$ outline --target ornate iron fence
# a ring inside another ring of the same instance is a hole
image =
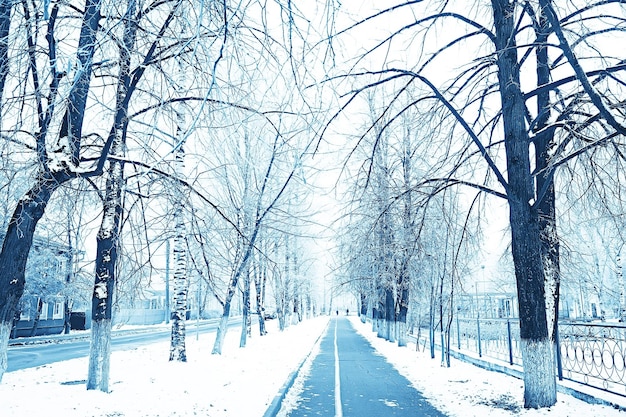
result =
[[[624,396],[626,396],[626,324],[586,323],[563,321],[559,323],[559,348],[556,353],[557,363],[556,371],[559,379],[566,379]],[[517,319],[472,319],[457,318],[451,330],[453,347],[461,351],[465,350],[476,353],[481,357],[486,357],[505,361],[512,365],[522,365],[519,331],[519,323]]]
[[[559,353],[562,366],[559,370],[560,377],[615,393],[626,397],[626,326],[619,324],[605,324],[566,322],[559,322]]]

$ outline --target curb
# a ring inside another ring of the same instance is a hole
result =
[[[309,358],[314,348],[319,342],[322,337],[326,332],[330,323],[330,319],[314,343],[310,351],[300,363],[295,370],[291,372],[286,381],[272,401],[263,415],[263,417],[276,417],[279,411],[287,393],[294,383],[303,365]]]

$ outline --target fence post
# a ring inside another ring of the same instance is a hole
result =
[[[477,338],[478,346],[478,351],[479,357],[482,357],[481,339],[480,324],[480,318],[478,315],[477,320],[477,326],[478,340]]]
[[[555,336],[555,342],[557,369],[557,373],[559,381],[562,381],[563,379],[562,361],[560,345],[559,330],[559,325],[557,321]]]
[[[511,326],[510,321],[511,320],[507,319],[507,329],[508,339],[509,357],[509,361],[510,365],[513,365],[513,354],[512,341]]]
[[[457,340],[458,350],[461,350],[461,343],[460,332],[459,319],[458,314],[456,318],[457,330]]]

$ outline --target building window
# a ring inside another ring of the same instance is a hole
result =
[[[53,319],[58,319],[63,318],[63,303],[57,302],[54,305]]]
[[[48,313],[49,307],[47,302],[44,302],[42,305],[41,312],[39,318],[40,320],[44,320],[48,319]]]

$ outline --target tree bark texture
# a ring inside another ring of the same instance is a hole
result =
[[[243,273],[248,270],[248,265],[259,231],[260,223],[257,221],[254,226],[251,237],[245,249],[245,252],[234,274],[229,283],[226,296],[224,302],[223,314],[218,328],[215,342],[212,350],[212,354],[221,354],[225,337],[228,330],[227,325],[230,313],[231,304],[236,291],[237,285],[240,278]]]
[[[91,339],[87,385],[87,390],[99,390],[105,393],[109,391],[110,352],[111,350],[110,344],[112,323],[110,319],[92,320]]]
[[[228,322],[230,314],[231,303],[235,292],[236,286],[230,285],[228,289],[227,295],[224,302],[223,313],[217,330],[216,337],[212,351],[212,354],[219,354],[221,355],[225,338],[227,331]]]
[[[171,334],[170,353],[169,360],[185,362],[187,360],[185,339],[186,333],[185,323],[187,310],[188,281],[186,267],[186,242],[184,234],[184,223],[182,219],[182,211],[180,207],[176,210],[176,236],[174,242],[174,259],[175,269],[173,279],[174,292],[173,305],[173,310],[171,316]]]
[[[537,95],[537,111],[538,115],[536,126],[537,134],[534,141],[535,147],[535,170],[540,173],[536,176],[536,191],[538,195],[536,205],[539,218],[540,236],[542,244],[542,257],[544,266],[548,329],[550,338],[555,343],[558,328],[560,283],[560,252],[557,229],[556,214],[556,197],[553,177],[548,168],[552,158],[550,151],[555,146],[554,139],[554,129],[547,129],[550,118],[550,92],[546,90]],[[536,44],[537,44],[537,86],[546,85],[551,81],[550,74],[550,65],[548,57],[548,37],[551,32],[547,17],[541,8]]]
[[[262,337],[267,334],[265,323],[264,313],[265,309],[264,307],[263,292],[264,294],[263,288],[265,284],[266,277],[264,271],[260,271],[255,274],[255,278],[254,280],[256,292],[256,311],[258,316],[259,326],[259,332]]]
[[[185,341],[186,335],[185,323],[188,306],[188,301],[187,303],[189,283],[187,271],[187,254],[186,225],[184,217],[184,197],[179,184],[174,184],[176,197],[174,219],[175,217],[175,234],[173,254],[174,254],[174,274],[173,278],[174,290],[174,303],[171,318],[172,324],[169,361],[174,361],[187,362]],[[181,109],[177,115],[177,137],[180,142],[175,154],[175,167],[177,175],[182,176],[184,165],[184,151],[182,142],[184,141],[184,130],[185,118]]]
[[[368,300],[367,295],[364,291],[360,293],[360,314],[361,322],[365,323],[366,322],[368,306]]]
[[[538,212],[532,205],[535,197],[533,179],[530,169],[530,141],[525,122],[525,108],[523,96],[520,87],[520,74],[515,36],[515,2],[511,3],[507,0],[492,0],[496,41],[498,74],[504,131],[509,190],[508,198],[512,241],[512,250],[517,286],[520,322],[520,333],[524,362],[524,407],[529,408],[549,407],[556,403],[556,381],[554,371],[554,356],[552,351],[545,349],[546,344],[550,345],[547,325],[543,262]]]
[[[79,160],[82,128],[91,78],[93,61],[99,24],[101,17],[100,13],[102,0],[86,0],[85,5],[84,18],[79,39],[79,45],[77,51],[77,57],[80,64],[74,83],[70,91],[68,101],[68,108],[64,115],[59,136],[60,140],[66,137],[68,138],[67,142],[71,149],[73,163],[77,167]]]
[[[31,248],[37,223],[43,215],[46,206],[54,190],[58,187],[58,183],[42,176],[33,187],[19,202],[9,222],[0,254],[0,295],[0,327],[6,326],[11,329],[17,308],[24,291],[25,283],[25,271],[27,259]],[[8,338],[6,343],[0,344],[0,357],[7,358]],[[0,381],[6,369],[6,361],[0,360]]]
[[[247,343],[247,335],[248,337],[251,322],[250,315],[250,275],[248,270],[244,274],[243,280],[242,305],[243,310],[242,313],[242,323],[240,339],[240,347],[245,347]]]
[[[87,386],[87,390],[98,390],[108,392],[110,349],[110,336],[116,274],[116,268],[122,207],[121,198],[123,182],[123,162],[111,160],[109,165],[102,222],[97,237],[96,271],[92,296],[92,325]],[[116,147],[123,145],[118,141],[114,147],[114,152]]]

